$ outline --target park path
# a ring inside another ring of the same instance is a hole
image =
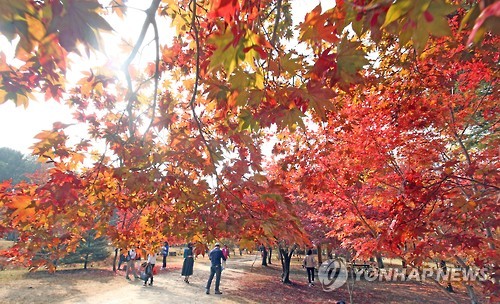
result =
[[[228,263],[228,268],[223,271],[221,283],[221,287],[222,295],[215,295],[213,290],[215,282],[214,280],[210,296],[205,294],[205,287],[209,274],[209,267],[206,261],[199,262],[195,262],[194,274],[190,279],[190,284],[186,284],[181,276],[178,267],[169,269],[162,271],[154,277],[154,285],[144,287],[141,280],[134,280],[128,281],[122,276],[118,276],[111,281],[106,283],[109,287],[101,289],[97,293],[87,292],[83,299],[81,295],[69,298],[60,303],[69,304],[92,304],[96,303],[117,304],[126,304],[130,303],[137,304],[146,303],[150,304],[161,303],[222,303],[226,304],[247,303],[256,303],[247,299],[231,295],[231,291],[238,290],[241,279],[244,274],[244,271],[237,269],[238,264],[245,263],[252,263],[253,259],[234,260]]]
[[[199,257],[195,262],[194,275],[190,278],[191,284],[186,284],[180,274],[182,257],[174,257],[167,263],[168,269],[155,276],[155,286],[145,288],[140,280],[126,281],[123,271],[114,272],[100,268],[85,270],[79,269],[61,269],[52,275],[42,271],[28,274],[24,269],[0,271],[0,304],[38,304],[57,303],[72,304],[76,303],[87,304],[121,304],[200,303],[220,303],[224,304],[243,303],[247,304],[262,303],[335,303],[349,298],[349,294],[345,286],[333,292],[324,292],[320,286],[311,288],[307,284],[304,272],[296,265],[293,285],[278,284],[281,271],[279,265],[264,267],[260,266],[257,256],[245,255],[231,258],[228,262],[228,269],[223,271],[221,285],[223,295],[205,294],[204,288],[209,275],[208,257]],[[356,282],[354,295],[356,303],[413,304],[427,303],[440,304],[451,303],[449,295],[441,292],[433,285],[411,282],[363,281]],[[464,289],[457,284],[457,292],[452,296],[460,303],[470,303]]]

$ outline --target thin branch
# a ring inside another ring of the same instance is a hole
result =
[[[477,179],[466,177],[454,175],[452,175],[449,177],[461,180],[466,180],[476,184],[478,184],[487,188],[492,188],[496,190],[500,190],[500,187],[499,187],[495,185],[482,182],[477,180]],[[458,187],[459,186],[461,185],[457,183]]]
[[[152,109],[151,119],[149,124],[143,135],[142,141],[144,141],[146,135],[152,126],[154,121],[156,110],[157,100],[158,96],[159,76],[159,65],[160,61],[159,48],[160,48],[159,41],[159,34],[156,19],[153,18],[151,22],[151,26],[152,24],[154,30],[155,50],[155,64],[154,87],[154,95]]]
[[[461,147],[468,164],[471,165],[472,161],[468,151],[463,142],[461,136],[460,136],[455,128],[456,127],[452,127],[452,132]],[[451,117],[452,125],[453,126],[456,124],[455,117],[453,109],[450,104],[450,106],[449,108]]]
[[[342,200],[353,206],[358,217],[362,222],[365,226],[365,227],[369,229],[370,232],[374,238],[377,238],[377,234],[374,228],[368,223],[363,214],[359,208],[356,201],[353,197],[353,196],[349,194],[349,197],[345,198],[336,193],[333,193],[333,195]],[[339,187],[345,191],[346,189],[340,184],[338,180],[334,179],[335,182]]]
[[[271,43],[276,50],[276,46],[277,32],[281,15],[281,12],[282,0],[278,0],[277,2],[276,11],[277,9],[276,14],[275,21]]]
[[[193,117],[197,126],[200,136],[203,142],[209,153],[210,161],[214,169],[214,173],[216,177],[217,181],[219,181],[224,189],[226,189],[241,205],[241,206],[249,211],[252,218],[255,218],[250,209],[247,209],[243,203],[238,196],[237,196],[229,189],[227,187],[217,172],[216,167],[214,160],[215,152],[213,151],[204,135],[203,130],[200,119],[197,115],[195,109],[196,98],[197,94],[200,76],[200,56],[201,50],[199,38],[199,33],[196,21],[197,14],[196,13],[196,6],[197,8],[196,0],[192,0],[193,7],[191,23],[191,27],[194,33],[194,38],[196,46],[195,65],[195,79],[193,91],[189,105],[191,109]]]
[[[130,137],[133,137],[132,126],[132,106],[135,99],[136,95],[133,88],[129,67],[136,56],[145,38],[149,25],[153,23],[155,19],[156,12],[160,4],[161,0],[153,0],[151,5],[146,11],[146,18],[137,41],[132,51],[123,66],[124,72],[126,77],[128,90],[127,94],[126,99],[128,99],[127,111],[129,115],[129,131]]]
[[[354,3],[350,1],[346,1],[347,4],[353,7],[356,11],[361,12],[365,12],[377,9],[383,6],[392,4],[393,1],[391,0],[387,0],[376,3],[378,2],[376,1],[367,5],[359,5]]]

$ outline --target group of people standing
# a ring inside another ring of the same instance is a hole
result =
[[[130,276],[133,275],[136,279],[140,278],[144,280],[144,286],[147,286],[149,280],[149,286],[153,285],[157,253],[153,252],[148,252],[146,261],[141,264],[142,271],[139,277],[136,266],[137,261],[141,261],[141,250],[133,246],[125,254],[121,254],[118,266],[119,271],[123,262],[126,262],[126,279],[131,280]],[[226,261],[229,256],[229,250],[226,244],[221,250],[219,243],[216,243],[214,248],[209,253],[209,258],[211,262],[210,275],[206,285],[206,294],[209,294],[213,279],[215,276],[215,294],[222,294],[219,288],[220,284],[222,270],[226,267]],[[189,277],[193,275],[194,261],[194,249],[192,243],[188,243],[187,247],[184,250],[183,258],[184,258],[181,274],[184,278],[185,283],[189,283]],[[161,249],[161,254],[163,258],[162,269],[166,269],[166,262],[169,251],[169,246],[168,242],[165,242]]]
[[[208,254],[210,261],[210,274],[206,286],[206,294],[210,294],[212,282],[215,276],[215,294],[223,294],[220,290],[220,283],[222,271],[226,268],[226,261],[229,257],[229,250],[226,244],[221,250],[219,243],[215,243],[214,247]],[[184,278],[184,282],[189,283],[189,277],[193,275],[194,263],[194,250],[192,242],[188,244],[184,250],[183,257],[184,259],[181,274]],[[130,281],[130,274],[134,275],[134,278],[140,278],[137,273],[136,266],[136,261],[141,261],[141,254],[135,247],[131,247],[128,251],[124,259],[127,264],[126,275],[126,279]],[[145,280],[143,286],[146,286],[149,279],[149,285],[153,286],[153,278],[157,255],[154,251],[147,254],[147,261],[140,265],[145,268],[141,279]],[[309,286],[314,286],[315,276],[315,271],[317,264],[311,249],[309,249],[303,261],[303,266],[307,271]],[[166,269],[166,262],[169,251],[169,245],[166,241],[161,249],[161,254],[163,258],[162,269]],[[122,262],[122,258],[120,258],[119,269]]]
[[[141,261],[142,257],[141,254],[142,250],[133,246],[127,251],[126,256],[123,252],[120,256],[120,261],[118,267],[119,271],[122,263],[126,261],[126,279],[131,281],[130,275],[133,275],[135,279],[139,278],[144,280],[143,286],[146,286],[149,279],[149,286],[153,285],[153,279],[155,271],[156,259],[157,253],[153,251],[148,252],[146,257],[146,261],[140,264],[143,271],[140,272],[141,276],[138,275],[136,267],[136,263]],[[161,249],[161,253],[163,257],[163,262],[162,269],[166,269],[166,257],[168,256],[169,248],[168,242],[165,242]]]
[[[225,244],[222,250],[219,243],[216,243],[214,248],[210,251],[208,255],[211,263],[210,270],[210,275],[206,285],[206,294],[210,294],[211,285],[215,275],[215,294],[223,294],[220,290],[220,283],[222,270],[226,267],[226,261],[229,256],[229,250]],[[187,247],[184,251],[183,257],[184,259],[183,266],[181,271],[181,275],[185,277],[184,281],[189,284],[189,278],[193,273],[194,261],[193,244],[189,243]]]

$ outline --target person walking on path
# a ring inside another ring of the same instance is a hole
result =
[[[311,249],[309,249],[303,262],[303,267],[305,267],[307,271],[309,286],[314,286],[315,274],[316,262],[313,254]]]
[[[223,271],[226,267],[226,262],[229,257],[229,250],[227,245],[225,243],[223,249],[222,247],[222,252],[225,258],[222,262],[222,269]]]
[[[163,256],[162,265],[162,269],[166,269],[166,260],[169,253],[169,243],[167,242],[165,242],[163,247],[162,248],[162,258]]]
[[[116,269],[121,270],[122,270],[121,268],[122,264],[126,262],[126,256],[123,250],[121,249],[119,249],[120,254],[119,257],[118,268]]]
[[[126,258],[127,265],[126,274],[126,279],[129,280],[130,280],[129,274],[132,273],[134,276],[134,278],[138,278],[138,277],[135,265],[136,261],[137,253],[136,255],[135,247],[132,247],[128,252]]]
[[[154,269],[156,262],[156,255],[152,250],[147,256],[147,262],[145,272],[146,273],[145,280],[143,286],[146,286],[147,284],[148,279],[150,279],[149,287],[153,285],[153,281]]]
[[[184,281],[189,284],[189,278],[193,273],[194,262],[193,251],[193,247],[192,243],[188,243],[187,248],[184,249],[184,256],[183,254],[184,260],[181,275],[185,277]]]
[[[219,289],[222,269],[221,261],[226,259],[220,248],[220,244],[216,242],[215,248],[211,250],[209,254],[209,258],[211,262],[210,275],[206,287],[206,294],[210,294],[210,289],[211,285],[214,275],[216,276],[215,289],[215,294],[222,294]]]

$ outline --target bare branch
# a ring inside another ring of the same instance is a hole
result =
[[[278,28],[281,15],[281,12],[282,0],[279,0],[277,1],[276,14],[274,28],[272,37],[271,42],[274,48],[276,48],[277,30]]]
[[[135,99],[136,95],[133,88],[129,67],[136,56],[145,38],[149,25],[155,22],[155,16],[161,0],[153,0],[151,5],[146,11],[146,18],[137,41],[132,51],[123,66],[124,72],[126,77],[128,90],[126,98],[128,100],[127,111],[129,115],[129,131],[130,137],[133,137],[132,124],[132,106]]]
[[[153,101],[151,118],[150,123],[144,133],[143,136],[142,140],[144,141],[146,135],[152,126],[155,117],[157,101],[158,96],[159,76],[159,68],[160,58],[159,51],[160,51],[158,26],[157,25],[156,19],[153,18],[151,22],[151,26],[152,24],[154,30],[155,50],[155,64],[154,87],[154,94]]]

